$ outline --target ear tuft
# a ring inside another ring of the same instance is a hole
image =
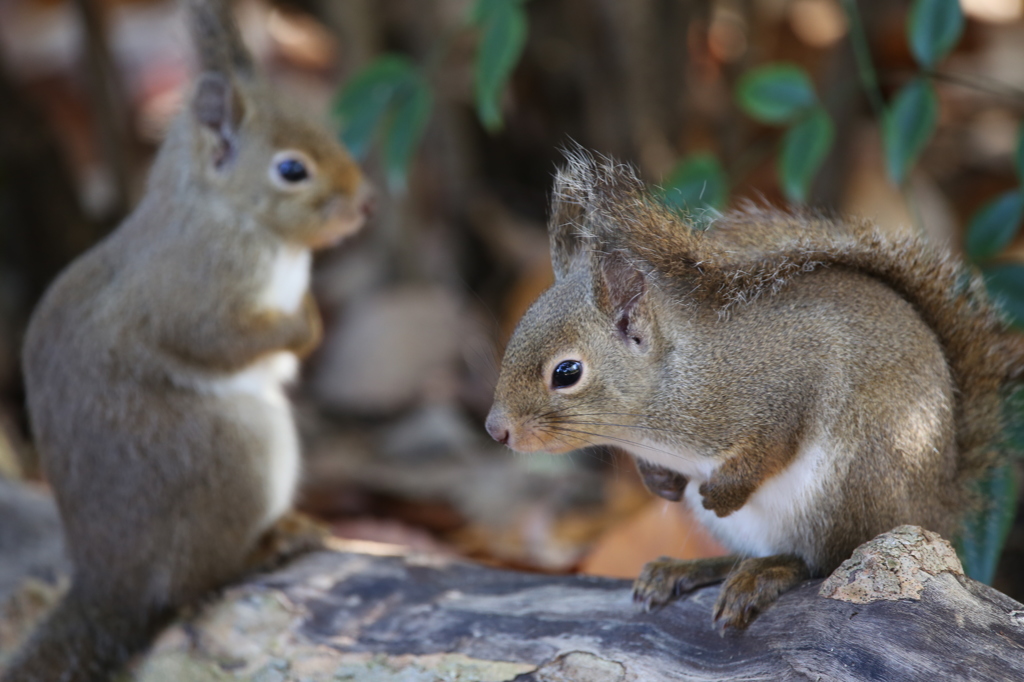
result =
[[[563,278],[584,252],[606,248],[630,229],[630,225],[642,218],[646,204],[644,188],[633,168],[607,157],[593,154],[576,143],[563,151],[567,163],[559,170],[555,181],[549,235],[556,278]]]
[[[584,249],[588,248],[584,234],[586,219],[585,193],[580,193],[581,187],[579,180],[573,173],[571,167],[559,171],[556,177],[552,199],[552,207],[548,230],[553,268],[557,279],[561,279],[569,273],[576,259]]]
[[[191,33],[199,58],[201,69],[250,77],[254,71],[252,59],[242,40],[232,15],[230,0],[189,0],[188,4]]]

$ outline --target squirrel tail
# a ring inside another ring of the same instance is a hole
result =
[[[172,617],[169,609],[140,613],[138,604],[131,604],[131,599],[112,600],[102,605],[83,596],[73,585],[70,591],[17,653],[7,670],[0,674],[0,682],[107,682],[135,655],[143,651]]]
[[[1006,444],[1003,440],[1006,421],[1003,407],[1009,388],[1024,379],[1024,336],[1012,328],[1007,319],[990,298],[983,279],[955,257],[911,233],[888,235],[868,221],[838,221],[811,214],[790,214],[749,208],[723,216],[705,243],[708,260],[704,285],[724,309],[765,295],[805,272],[827,267],[841,267],[867,274],[887,284],[910,303],[936,336],[943,347],[958,394],[955,418],[958,449],[958,478],[968,498],[970,483],[1004,460]],[[747,244],[760,236],[764,243],[757,255],[748,255]]]

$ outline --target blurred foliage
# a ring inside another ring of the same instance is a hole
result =
[[[784,136],[778,162],[778,170],[784,194],[791,202],[802,203],[806,200],[810,185],[831,147],[834,137],[834,126],[828,114],[820,105],[810,77],[802,68],[789,64],[773,64],[751,70],[739,80],[736,93],[737,104],[752,118],[764,124],[791,124]]]
[[[789,128],[783,139],[782,149],[779,159],[779,173],[784,193],[793,202],[802,203],[806,200],[810,185],[830,150],[834,139],[834,126],[831,119],[822,107],[814,107],[801,120]]]
[[[355,157],[364,158],[375,136],[379,136],[388,183],[394,187],[401,187],[404,183],[408,166],[426,125],[432,104],[433,94],[423,76],[406,57],[389,54],[377,58],[352,80],[336,100],[335,115],[345,123],[341,138]]]
[[[754,119],[766,124],[782,124],[791,122],[817,103],[817,98],[811,80],[806,71],[797,66],[789,64],[772,64],[751,70],[740,79],[737,89],[736,98],[741,108]]]
[[[697,153],[682,159],[667,177],[661,189],[660,195],[664,203],[672,209],[683,212],[697,212],[701,209],[721,210],[724,206],[728,195],[728,179],[717,157],[709,153]]]
[[[938,100],[933,86],[924,78],[916,78],[898,92],[882,123],[883,138],[885,150],[886,166],[890,180],[897,184],[904,181],[910,168],[916,161],[935,132],[938,116]]]
[[[412,157],[430,118],[434,96],[430,80],[433,74],[416,67],[404,56],[388,53],[377,58],[349,80],[336,99],[334,112],[341,125],[341,138],[356,157],[362,159],[368,152],[375,138],[379,140],[389,187],[400,190],[404,187]],[[474,97],[480,122],[489,131],[494,132],[502,128],[500,100],[508,80],[523,51],[527,33],[527,19],[520,0],[476,0],[470,13],[468,24],[479,32],[479,44],[474,64]],[[433,64],[441,64],[443,55],[438,55]]]
[[[1019,190],[1015,189],[1004,193],[987,204],[974,215],[968,227],[966,241],[967,256],[973,261],[984,261],[1000,253],[1010,242],[1017,232],[1024,209],[1024,198]]]
[[[983,480],[978,482],[976,487],[983,505],[981,510],[968,518],[964,534],[957,544],[957,550],[966,572],[971,578],[987,584],[992,584],[1002,548],[1012,527],[1015,515],[1018,488],[1012,463],[1007,462],[992,470]]]
[[[527,32],[527,19],[520,0],[478,0],[474,6],[471,18],[472,24],[479,28],[481,35],[480,44],[474,70],[475,98],[479,119],[488,130],[493,132],[501,128],[500,96],[512,71],[519,59],[524,46]]]
[[[911,50],[916,60],[923,69],[931,69],[950,52],[959,40],[963,31],[964,21],[962,10],[957,0],[917,0],[910,10],[908,24],[908,36]]]

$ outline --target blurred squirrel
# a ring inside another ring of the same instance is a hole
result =
[[[634,597],[650,609],[703,585],[725,580],[713,614],[723,627],[744,628],[779,596],[805,578],[830,573],[860,544],[902,523],[916,524],[953,538],[973,502],[969,486],[1000,458],[1001,405],[1006,389],[1024,369],[1024,345],[987,301],[982,282],[945,255],[912,236],[888,237],[868,223],[835,221],[819,216],[750,209],[721,216],[706,233],[685,223],[648,193],[631,169],[577,151],[557,178],[549,230],[556,281],[525,314],[507,347],[487,428],[495,439],[519,451],[563,452],[590,445],[615,445],[635,455],[648,488],[669,500],[684,500],[698,519],[737,556],[691,561],[664,558],[648,563],[635,584]]]
[[[311,250],[326,247],[355,232],[363,222],[369,191],[357,167],[326,126],[303,115],[260,79],[234,25],[226,1],[189,0],[186,4],[203,71],[156,157],[142,202],[116,231],[68,267],[51,286],[29,322],[23,357],[29,411],[43,467],[59,505],[74,568],[71,590],[2,675],[4,682],[103,681],[149,643],[179,608],[238,577],[303,535],[289,537],[288,517],[299,474],[299,443],[283,383],[295,377],[299,358],[317,345],[322,325],[309,289]]]

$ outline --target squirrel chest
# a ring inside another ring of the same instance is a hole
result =
[[[267,519],[277,518],[290,506],[300,471],[300,449],[288,399],[283,386],[297,378],[299,358],[291,351],[277,351],[262,358],[236,373],[211,381],[208,387],[213,393],[235,401],[242,420],[263,430],[267,436],[265,453],[268,459],[267,478]],[[288,313],[298,310],[309,287],[311,254],[309,250],[283,244],[269,261],[262,263],[264,284],[258,296],[258,304],[261,308]]]
[[[689,481],[682,499],[698,521],[732,552],[754,557],[768,556],[782,552],[799,553],[802,548],[798,529],[804,528],[800,519],[817,508],[822,493],[823,468],[834,445],[824,440],[812,440],[802,445],[793,460],[780,472],[763,483],[740,509],[722,518],[704,506],[699,486],[708,480],[722,462],[690,452],[673,452],[661,444],[646,444],[626,448],[635,456],[684,475]]]

